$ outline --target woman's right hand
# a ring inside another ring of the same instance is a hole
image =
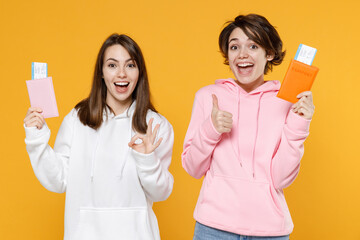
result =
[[[39,129],[41,129],[45,123],[45,119],[43,115],[41,113],[43,112],[41,108],[35,107],[30,107],[25,117],[24,122],[26,127],[36,127]]]
[[[220,133],[230,132],[232,127],[232,122],[233,122],[232,118],[232,114],[228,112],[224,111],[222,111],[219,109],[217,96],[214,94],[212,94],[213,102],[213,106],[211,115],[212,121],[213,124],[216,130]]]

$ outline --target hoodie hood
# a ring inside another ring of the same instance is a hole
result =
[[[133,115],[135,111],[136,105],[136,100],[134,100],[128,108],[123,113],[116,115],[111,111],[109,107],[105,107],[107,108],[103,111],[103,116],[105,119],[103,120],[106,120],[106,117],[118,119],[127,118],[132,118]]]
[[[237,93],[235,92],[240,92],[240,93],[249,95],[252,94],[256,94],[261,93],[278,91],[279,90],[281,85],[280,82],[275,80],[271,81],[266,81],[261,85],[259,87],[248,93],[241,87],[235,82],[237,81],[231,78],[230,78],[228,79],[219,79],[215,81],[215,84],[218,85],[222,85],[228,89],[232,92]]]

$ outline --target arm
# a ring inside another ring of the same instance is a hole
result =
[[[221,139],[222,133],[231,131],[232,123],[232,114],[219,110],[217,97],[213,94],[213,107],[211,113],[205,113],[204,108],[198,100],[198,96],[195,97],[191,118],[187,133],[184,142],[184,147],[182,155],[182,165],[189,174],[195,178],[201,178],[207,171],[210,167],[212,154],[217,144]]]
[[[312,91],[306,91],[301,93],[297,97],[299,100],[292,106],[287,118],[282,134],[280,144],[274,157],[272,160],[271,171],[273,182],[276,189],[282,189],[288,187],[295,179],[298,174],[300,166],[300,161],[304,152],[304,148],[303,144],[309,134],[309,130],[310,122],[314,113],[315,107],[313,103]]]
[[[282,189],[287,187],[294,181],[298,174],[300,167],[300,161],[303,155],[304,151],[304,142],[309,134],[310,120],[302,117],[290,110],[283,129],[281,138],[280,143],[272,160],[271,167],[271,173],[273,181],[274,187],[277,189]]]
[[[138,134],[133,137],[129,145],[132,149],[132,154],[135,160],[136,165],[139,178],[144,191],[149,199],[154,202],[166,200],[168,198],[172,191],[174,179],[170,172],[168,171],[171,161],[174,138],[174,134],[173,129],[169,122],[165,119],[162,119],[162,124],[157,124],[153,131],[149,131],[152,129],[152,118],[148,125],[148,130],[146,136]],[[156,143],[146,151],[142,148],[148,140],[147,137],[151,138],[153,136],[150,143]],[[144,142],[141,144],[135,144],[135,142],[139,138]],[[155,141],[157,133],[159,130],[157,141]]]
[[[66,180],[70,150],[70,146],[72,135],[72,127],[69,114],[64,120],[59,130],[55,143],[54,150],[48,145],[48,143],[50,136],[50,130],[46,124],[40,129],[34,126],[30,127],[25,126],[26,137],[25,139],[26,147],[35,175],[43,186],[50,191],[61,193],[65,192],[66,188]]]

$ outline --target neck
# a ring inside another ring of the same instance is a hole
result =
[[[132,102],[132,99],[130,98],[122,102],[118,102],[106,101],[106,102],[110,108],[114,111],[115,116],[116,116],[123,113],[124,112],[128,109]]]
[[[257,80],[250,83],[242,83],[237,80],[234,81],[244,90],[248,93],[249,93],[254,90],[266,82],[264,81],[263,77],[262,77]]]

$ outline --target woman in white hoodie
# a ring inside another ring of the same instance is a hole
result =
[[[39,108],[29,108],[25,118],[26,146],[35,175],[46,189],[60,194],[66,191],[64,240],[89,240],[136,239],[147,240],[160,239],[159,231],[156,217],[152,209],[153,202],[165,200],[171,194],[174,179],[168,170],[171,160],[174,135],[171,124],[162,116],[157,113],[150,101],[150,94],[147,73],[143,56],[139,47],[131,38],[125,35],[113,34],[106,39],[99,52],[96,63],[91,91],[88,97],[77,104],[73,110],[65,117],[57,135],[54,149],[48,145],[50,131]]]

